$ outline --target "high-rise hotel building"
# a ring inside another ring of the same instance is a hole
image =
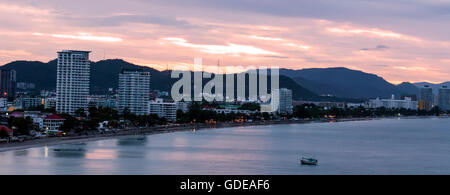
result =
[[[149,100],[150,90],[150,80],[151,76],[149,72],[145,72],[142,70],[128,70],[124,69],[119,75],[119,81],[118,98],[119,104],[118,106],[121,113],[126,109],[131,113],[138,115],[144,115],[148,113]]]
[[[420,88],[420,92],[419,109],[422,110],[428,110],[428,111],[432,109],[433,103],[433,91],[431,87],[427,85],[423,86],[425,87]]]
[[[447,87],[447,86],[443,86],[439,89],[438,100],[438,105],[441,110],[445,111],[449,111],[450,109],[450,88]]]
[[[277,112],[281,114],[292,114],[293,112],[293,95],[292,90],[286,88],[282,88],[274,91],[279,92],[279,96],[277,98],[274,94],[276,93],[272,93],[272,101],[276,101],[279,102]]]
[[[4,69],[0,70],[0,97],[14,97],[16,93],[16,71],[14,70],[9,70]]]
[[[56,109],[57,113],[63,113],[74,114],[76,110],[81,109],[87,110],[88,105],[88,101],[90,80],[90,66],[89,55],[90,51],[85,51],[66,50],[58,52],[57,73],[57,94]]]

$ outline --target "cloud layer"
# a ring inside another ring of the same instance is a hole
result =
[[[92,60],[100,60],[104,58],[122,58],[131,62],[150,66],[160,69],[167,67],[192,63],[194,57],[203,57],[206,64],[216,65],[219,59],[224,66],[241,66],[276,65],[292,69],[342,66],[378,74],[392,82],[413,81],[425,81],[440,82],[450,80],[450,14],[450,3],[438,0],[399,0],[394,2],[386,0],[375,1],[357,0],[330,1],[324,0],[311,1],[293,0],[272,1],[268,0],[186,0],[131,0],[126,2],[117,0],[75,1],[45,0],[24,0],[12,1],[0,0],[0,65],[13,60],[38,60],[47,61],[56,57],[56,51],[64,49],[81,49],[93,51]]]

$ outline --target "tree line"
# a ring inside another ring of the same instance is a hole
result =
[[[256,111],[251,114],[238,113],[234,112],[228,113],[218,113],[212,110],[203,109],[206,107],[215,108],[220,106],[216,103],[204,103],[193,102],[189,107],[188,111],[177,110],[177,124],[229,122],[237,122],[268,120],[273,120],[283,118],[313,119],[332,118],[384,117],[397,116],[429,116],[438,115],[446,113],[436,106],[431,111],[419,110],[379,108],[366,108],[362,107],[352,108],[334,108],[326,109],[313,104],[306,104],[294,106],[292,114],[266,113],[257,112],[260,108],[259,104],[251,103],[247,103],[241,106],[238,110],[247,110]],[[169,122],[164,118],[159,117],[155,114],[147,115],[136,115],[132,113],[126,108],[121,115],[116,109],[105,107],[90,107],[87,111],[80,109],[75,112],[75,115],[65,114],[58,114],[66,120],[60,128],[60,129],[66,132],[70,132],[97,131],[101,122],[108,121],[107,128],[112,128],[116,129],[130,127],[151,127],[155,125],[165,125]],[[33,122],[32,118],[28,117],[8,117],[8,126],[13,129],[15,135],[29,135],[31,130],[40,130]],[[0,138],[7,136],[7,132],[0,132]]]

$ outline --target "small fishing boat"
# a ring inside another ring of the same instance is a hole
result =
[[[300,161],[302,165],[314,165],[314,166],[318,165],[318,160],[313,158],[305,158],[303,157]]]

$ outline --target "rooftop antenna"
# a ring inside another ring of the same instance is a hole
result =
[[[204,72],[205,67],[203,65],[203,60],[202,62],[202,67],[201,65],[202,69],[202,75],[205,71]]]
[[[217,71],[219,71],[216,73],[220,73],[220,59],[218,59],[217,69],[218,67]]]

